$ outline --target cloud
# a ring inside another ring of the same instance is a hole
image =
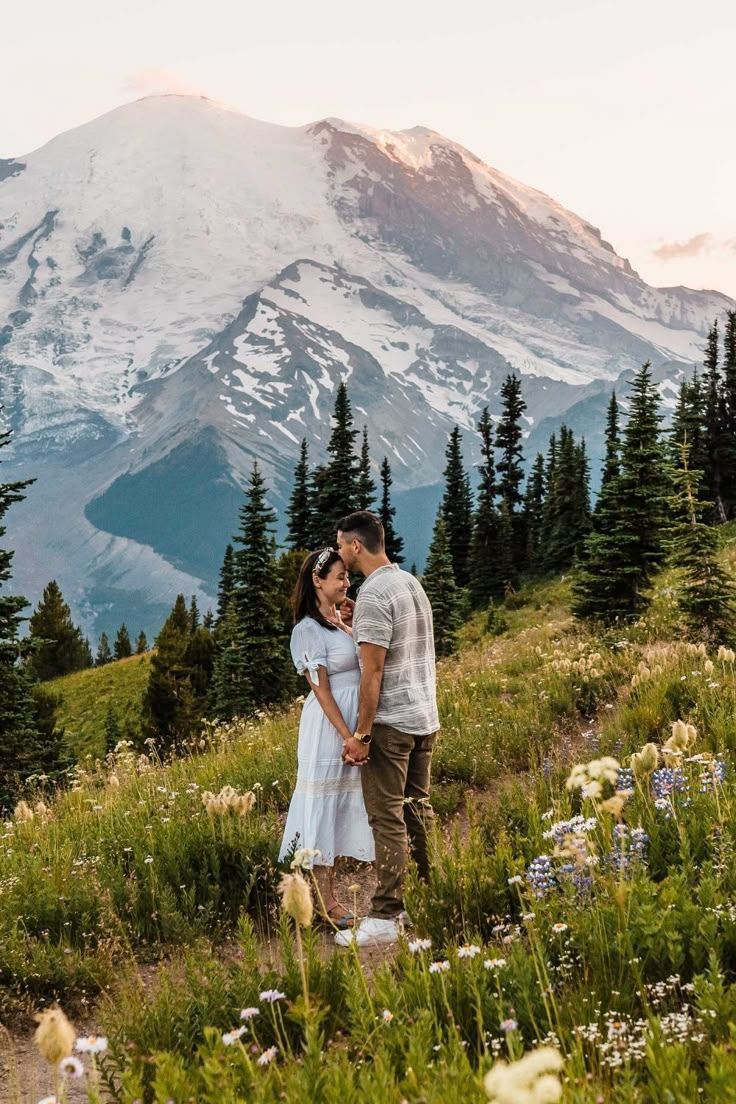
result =
[[[713,244],[713,234],[705,232],[694,236],[685,242],[664,242],[652,251],[655,257],[663,261],[697,256],[711,249]]]
[[[207,94],[203,89],[176,72],[165,68],[150,68],[136,71],[124,81],[123,90],[126,94],[133,94],[137,96],[162,95],[170,94],[203,96]]]

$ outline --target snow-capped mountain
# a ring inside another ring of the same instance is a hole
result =
[[[300,438],[308,436],[315,460],[326,445],[336,383],[346,378],[358,421],[368,425],[374,459],[389,456],[398,492],[434,485],[441,475],[446,434],[455,422],[470,429],[484,404],[496,410],[498,385],[511,368],[524,373],[530,432],[595,406],[617,378],[649,357],[661,377],[664,397],[685,368],[700,360],[707,326],[733,303],[717,292],[649,288],[593,227],[546,196],[505,176],[443,136],[421,127],[395,134],[330,119],[295,129],[263,123],[195,97],[167,96],[142,99],[57,138],[29,156],[0,162],[0,393],[15,440],[2,474],[38,477],[27,499],[9,518],[16,556],[14,585],[35,599],[49,577],[58,577],[65,595],[93,632],[127,620],[154,630],[178,589],[208,600],[224,546],[233,529],[242,486],[254,457],[262,463],[277,498],[284,500]],[[417,539],[431,526],[431,512],[424,511]]]

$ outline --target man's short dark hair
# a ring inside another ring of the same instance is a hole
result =
[[[367,510],[361,510],[348,514],[337,522],[337,530],[347,534],[354,534],[364,546],[369,553],[376,554],[383,550],[385,546],[384,527],[378,516]]]

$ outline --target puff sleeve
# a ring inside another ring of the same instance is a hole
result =
[[[293,628],[290,645],[293,661],[297,671],[301,675],[306,675],[310,682],[317,685],[319,677],[318,671],[319,667],[327,667],[326,643],[323,634],[318,625],[312,618],[306,617]]]

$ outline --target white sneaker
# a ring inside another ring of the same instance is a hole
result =
[[[399,938],[399,926],[396,920],[365,917],[356,928],[335,933],[335,944],[340,947],[349,947],[354,944],[359,948],[380,944],[389,944],[397,942]]]
[[[397,915],[397,921],[401,929],[405,931],[413,929],[414,925],[409,913],[404,909]]]

